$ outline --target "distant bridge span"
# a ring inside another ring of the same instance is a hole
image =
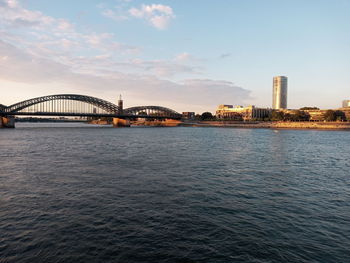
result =
[[[45,109],[46,112],[51,113],[55,106],[58,106],[53,103],[44,105],[44,103],[49,102],[68,102],[66,103],[61,103],[62,106],[61,109],[64,110],[68,109],[69,106],[73,106],[68,103],[70,101],[76,101],[86,103],[103,109],[107,112],[111,113],[118,112],[118,106],[110,102],[97,98],[89,96],[80,95],[74,94],[61,94],[57,95],[51,95],[40,97],[34,98],[16,103],[5,108],[4,111],[6,114],[19,113],[23,110],[32,106],[38,105],[42,106],[47,106]],[[38,109],[38,107],[34,107],[34,109]],[[40,108],[44,110],[44,107]]]
[[[9,106],[7,106],[0,104],[0,115],[2,119],[12,116],[69,116],[92,117],[108,117],[124,119],[144,118],[147,119],[181,119],[181,114],[169,108],[158,106],[140,106],[123,109],[123,102],[120,98],[118,105],[99,98],[89,96],[74,94],[59,94],[34,98],[19,102]]]

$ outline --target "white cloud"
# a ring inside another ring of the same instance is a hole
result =
[[[111,19],[117,21],[127,20],[128,18],[128,16],[123,14],[122,12],[118,12],[111,9],[107,9],[102,12],[102,15]]]
[[[53,18],[45,15],[38,11],[33,11],[25,9],[21,7],[18,1],[14,0],[0,0],[0,6],[1,20],[4,26],[18,27],[39,26],[43,26],[52,24],[55,20]]]
[[[65,31],[66,30],[72,29],[73,27],[73,25],[66,20],[64,19],[60,19],[58,24],[58,28],[61,30]]]
[[[143,5],[139,8],[133,8],[129,9],[129,13],[133,16],[137,18],[144,19],[156,28],[162,30],[166,29],[169,25],[171,21],[171,20],[175,18],[175,14],[173,12],[172,8],[168,6],[159,4],[153,4],[151,5]]]
[[[131,16],[136,18],[143,19],[156,28],[162,30],[166,29],[169,25],[172,19],[174,19],[175,15],[171,7],[169,6],[159,4],[143,5],[139,8],[134,7],[127,10],[128,6],[131,1],[125,0],[118,0],[119,4],[112,8],[108,8],[106,4],[100,4],[96,6],[102,10],[103,8],[102,15],[115,21],[120,21],[129,19]]]
[[[124,44],[116,41],[114,34],[104,33],[94,33],[96,32],[83,33],[79,32],[72,23],[65,19],[55,18],[45,15],[38,11],[34,11],[23,8],[17,0],[0,0],[0,38],[3,40],[21,47],[44,57],[48,57],[54,60],[62,61],[64,56],[73,56],[74,52],[95,54],[97,53],[114,52],[121,56],[131,54],[136,54],[140,51],[139,47]]]
[[[183,53],[177,55],[175,58],[176,61],[183,61],[185,62],[191,60],[192,56],[188,53],[187,52],[183,52]]]
[[[50,86],[57,87],[59,91],[66,90],[99,96],[103,94],[114,97],[116,92],[121,93],[133,101],[142,101],[152,104],[167,106],[179,111],[185,110],[202,111],[213,109],[219,104],[226,103],[240,103],[245,100],[249,99],[250,93],[249,91],[239,87],[228,81],[219,81],[207,79],[190,79],[180,82],[176,82],[162,79],[151,75],[123,73],[114,69],[109,72],[105,69],[101,75],[95,70],[92,72],[88,71],[75,72],[72,68],[75,64],[82,63],[90,64],[83,58],[76,58],[76,61],[69,65],[42,58],[30,53],[21,50],[9,44],[0,41],[0,57],[7,59],[0,59],[0,82],[5,81],[20,83],[26,83],[28,87],[33,88],[33,83],[40,89],[45,86],[45,95],[53,93],[54,88],[50,89]],[[106,55],[90,58],[91,61],[98,61],[103,64],[96,65],[112,66],[108,63],[110,57]],[[134,61],[134,65],[138,63],[144,66],[149,62],[138,61]],[[27,89],[20,92],[28,93]]]
[[[125,20],[128,20],[130,17],[127,11],[129,6],[131,2],[131,0],[114,0],[118,3],[112,7],[110,5],[103,3],[97,5],[98,8],[102,9],[102,10],[101,14],[105,17],[106,17],[118,22]]]
[[[16,0],[0,0],[0,84],[16,87],[8,93],[2,93],[2,100],[6,101],[6,97],[13,98],[14,94],[25,94],[29,96],[51,94],[57,92],[66,92],[88,94],[95,96],[102,96],[101,94],[112,97],[121,92],[132,101],[143,101],[144,103],[155,104],[171,107],[177,110],[204,110],[225,102],[234,103],[249,98],[249,91],[243,89],[230,82],[201,79],[191,79],[195,76],[201,76],[202,70],[198,60],[188,53],[184,52],[170,59],[160,59],[144,60],[139,58],[140,47],[124,44],[116,41],[116,36],[110,33],[82,32],[73,24],[69,20],[50,17],[38,11],[33,11],[23,8]],[[174,16],[171,8],[163,5],[152,5],[139,8],[135,13],[161,30]],[[189,79],[184,81],[174,81],[168,80],[179,76],[183,79]],[[165,20],[157,19],[156,16],[165,16]]]

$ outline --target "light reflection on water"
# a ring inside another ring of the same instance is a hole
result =
[[[255,129],[193,128],[126,128],[116,129],[106,126],[93,126],[80,123],[30,124],[18,123],[15,130],[0,129],[0,219],[0,262],[225,262],[349,262],[350,235],[349,230],[350,201],[349,188],[349,155],[350,133],[341,131],[279,130]]]

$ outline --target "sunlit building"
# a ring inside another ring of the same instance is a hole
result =
[[[287,109],[287,91],[288,81],[287,77],[283,76],[277,76],[273,78],[273,109]]]
[[[233,107],[233,105],[219,105],[217,110],[216,111],[216,117],[219,119],[235,120],[240,121],[245,120],[243,121],[255,120],[253,119],[260,120],[270,117],[271,113],[271,109],[263,108],[258,108],[252,105],[253,106],[242,107],[244,106],[239,106]]]
[[[350,100],[344,100],[342,104],[342,107],[345,108],[350,107]]]

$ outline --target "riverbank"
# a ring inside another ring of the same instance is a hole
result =
[[[187,121],[183,122],[177,120],[157,121],[150,121],[145,120],[141,121],[132,121],[131,124],[133,126],[144,126],[167,127],[174,127],[178,126],[183,127],[216,127],[239,128],[254,128],[277,129],[311,129],[334,130],[350,130],[350,122],[270,122],[248,121],[244,122],[240,121],[195,121],[191,122]],[[89,124],[110,125],[107,121],[96,121],[98,120],[89,122]]]
[[[179,126],[183,123],[179,120],[165,119],[167,120],[151,120],[153,121],[144,120],[132,121],[129,123],[133,126],[145,126],[164,127],[174,127]],[[87,122],[88,124],[105,125],[112,125],[112,123],[108,121],[104,120],[94,120]]]
[[[220,127],[243,128],[261,128],[282,129],[315,129],[338,130],[350,130],[350,122],[248,122],[226,121],[200,121],[198,122],[185,122],[180,124],[180,126],[187,127]]]

